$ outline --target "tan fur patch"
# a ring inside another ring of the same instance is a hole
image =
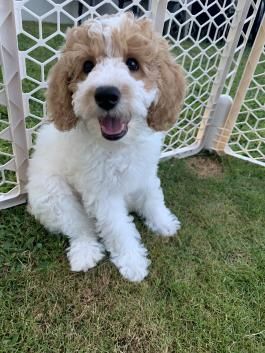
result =
[[[150,107],[148,118],[148,124],[155,130],[167,130],[175,124],[177,117],[182,105],[185,94],[185,80],[183,72],[180,66],[176,64],[170,53],[167,41],[153,31],[151,21],[147,19],[134,20],[128,17],[128,21],[124,22],[120,30],[114,30],[112,36],[113,47],[115,47],[115,54],[123,57],[126,62],[126,58],[134,58],[140,63],[140,70],[135,72],[130,72],[134,77],[145,82],[145,88],[150,89],[157,85],[159,92],[159,98],[157,102]]]
[[[94,34],[90,35],[89,32],[89,26],[82,26],[73,28],[67,32],[66,43],[60,58],[51,71],[49,75],[47,97],[47,102],[49,114],[49,119],[53,121],[56,126],[59,130],[69,130],[74,127],[77,122],[77,119],[73,111],[72,102],[72,94],[76,89],[77,83],[87,76],[82,72],[84,61],[89,60],[95,62],[104,56],[104,45],[103,38],[99,35]]]

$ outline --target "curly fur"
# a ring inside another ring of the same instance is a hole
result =
[[[143,217],[148,227],[156,233],[167,236],[174,235],[180,226],[179,221],[165,206],[164,199],[157,173],[157,168],[164,131],[174,124],[181,106],[185,92],[185,80],[181,69],[174,61],[169,52],[167,42],[153,31],[150,20],[136,20],[130,13],[117,16],[110,16],[88,21],[80,27],[70,29],[67,33],[66,42],[58,61],[49,74],[47,98],[50,123],[41,128],[33,158],[30,162],[28,174],[28,193],[31,212],[49,231],[66,233],[70,240],[68,255],[72,271],[86,271],[96,265],[103,257],[105,249],[110,253],[110,258],[124,277],[132,281],[140,281],[147,275],[149,263],[146,250],[140,242],[140,236],[128,212],[135,211]],[[96,88],[107,85],[115,86],[121,93],[119,103],[108,114],[128,127],[128,132],[119,141],[111,141],[104,139],[99,122],[107,113],[98,106],[95,100]],[[125,63],[128,58],[135,58],[139,63],[139,71],[131,72]],[[95,65],[92,71],[86,75],[82,70],[85,60],[91,60]]]

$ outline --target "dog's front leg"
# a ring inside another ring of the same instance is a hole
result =
[[[127,279],[135,282],[143,280],[148,275],[148,266],[150,262],[147,258],[147,251],[141,243],[139,234],[132,219],[129,215],[124,201],[121,197],[114,195],[106,195],[106,197],[102,198],[97,204],[96,210],[97,228],[107,251],[110,252],[111,261],[116,265],[122,275]]]
[[[159,235],[166,236],[171,236],[175,235],[180,228],[180,223],[178,219],[165,205],[163,192],[161,188],[159,178],[155,176],[156,177],[150,178],[148,185],[144,189],[140,191],[140,195],[137,199],[137,203],[136,207],[138,212],[145,220],[146,225],[155,233]]]

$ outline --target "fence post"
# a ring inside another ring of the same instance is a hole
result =
[[[165,20],[165,18],[167,7],[168,0],[153,0],[151,6],[151,12],[153,20],[154,25],[154,29],[159,33],[162,34]]]
[[[227,144],[240,111],[242,103],[246,95],[249,86],[251,82],[264,47],[265,43],[265,13],[254,43],[249,56],[241,79],[235,96],[233,104],[222,128],[213,147],[216,151],[220,152],[224,151]]]
[[[25,193],[26,173],[28,162],[28,151],[23,107],[23,103],[21,81],[19,70],[19,57],[16,31],[14,1],[0,1],[0,47],[3,72],[4,87],[6,98],[6,103],[8,111],[9,123],[8,131],[5,131],[5,136],[0,136],[3,138],[12,142],[12,146],[14,158],[14,162],[4,168],[9,170],[16,171],[17,183],[18,183],[16,187],[8,193],[0,196],[0,207],[4,208],[24,202],[26,198]]]

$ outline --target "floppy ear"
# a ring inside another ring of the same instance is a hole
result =
[[[58,129],[63,131],[72,129],[77,123],[77,119],[74,113],[72,105],[72,93],[69,87],[70,82],[73,69],[71,61],[66,56],[62,55],[58,62],[54,65],[49,74],[48,81],[48,89],[46,94],[49,119],[54,122],[55,125]],[[67,31],[67,37],[68,39],[72,30]]]
[[[168,45],[165,39],[159,37],[158,42],[158,59],[157,63],[159,72],[159,77],[157,81],[158,91],[158,100],[151,105],[147,119],[149,126],[157,131],[166,131],[174,125],[176,121],[184,99],[186,88],[185,79],[183,71],[170,54]]]

